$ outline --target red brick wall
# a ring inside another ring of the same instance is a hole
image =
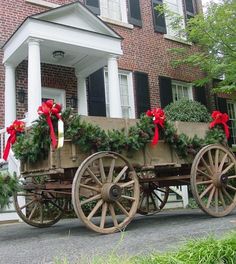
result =
[[[145,72],[149,74],[149,79],[151,103],[152,107],[159,105],[160,100],[159,94],[158,75],[168,76],[174,79],[190,82],[198,78],[201,74],[198,70],[183,66],[177,69],[173,69],[170,63],[172,56],[168,50],[170,48],[183,46],[184,45],[167,39],[161,34],[154,32],[152,14],[151,0],[140,0],[142,19],[142,28],[136,27],[132,29],[111,25],[124,39],[122,43],[124,54],[119,60],[119,67],[128,70]],[[47,10],[45,8],[27,3],[23,0],[1,0],[0,11],[0,44],[4,43],[24,20],[27,16]],[[76,79],[74,75],[74,70],[69,68],[62,68],[50,65],[43,65],[42,70],[42,86],[61,88],[66,89],[67,99],[67,105],[69,96],[76,93]],[[23,61],[17,68],[16,84],[18,89],[21,87],[27,88],[27,63]],[[4,67],[1,63],[0,68],[0,128],[4,123]],[[74,2],[73,0],[48,0],[48,2],[60,4],[64,4]],[[19,112],[19,117],[21,117],[26,109],[26,105],[18,104]],[[187,45],[191,52],[195,48]],[[2,50],[0,50],[0,58],[2,62]]]

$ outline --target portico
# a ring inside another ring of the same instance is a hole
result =
[[[118,65],[117,60],[122,53],[121,44],[121,37],[86,8],[78,2],[76,2],[36,15],[27,18],[4,45],[4,57],[3,62],[5,66],[5,126],[9,126],[12,121],[16,119],[16,101],[15,68],[24,60],[28,60],[28,122],[29,124],[38,117],[37,110],[42,101],[41,68],[41,63],[59,65],[74,68],[77,79],[78,114],[88,115],[87,97],[86,88],[86,78],[95,71],[107,65],[108,72],[110,111],[110,117],[121,117],[121,106],[119,92]],[[57,50],[64,56],[59,57],[53,56]]]

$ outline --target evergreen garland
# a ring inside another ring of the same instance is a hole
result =
[[[130,152],[139,150],[152,140],[154,133],[154,127],[152,118],[142,115],[135,125],[130,127],[127,132],[125,129],[119,130],[114,129],[106,132],[100,127],[87,122],[78,115],[73,115],[69,108],[62,113],[62,117],[64,121],[65,133],[65,139],[71,139],[73,143],[79,145],[81,150],[88,153],[92,151],[94,152],[108,150],[114,151],[120,153],[124,150]],[[35,162],[41,158],[46,159],[50,148],[50,139],[48,126],[44,117],[40,116],[38,120],[33,125],[31,129],[17,137],[17,142],[13,145],[13,149],[16,158],[24,161]],[[167,121],[165,121],[164,129],[159,128],[161,138],[175,149],[180,158],[185,159],[196,154],[204,145],[216,143],[223,143],[225,140],[225,136],[224,132],[220,126],[212,129],[207,132],[205,139],[201,139],[196,136],[192,138],[187,137],[185,134],[177,134],[176,130],[173,124]],[[55,130],[57,133],[56,119],[53,119]]]

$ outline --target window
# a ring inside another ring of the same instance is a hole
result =
[[[132,78],[132,73],[130,72],[123,71],[119,71],[119,84],[121,101],[122,113],[122,117],[125,118],[135,118],[134,103],[133,87]],[[106,107],[106,111],[108,118],[109,116],[109,107],[110,109],[109,103],[108,74],[107,70],[105,70],[105,87]]]
[[[62,106],[62,108],[64,108],[66,107],[65,94],[65,90],[61,89],[51,88],[47,88],[43,87],[42,90],[42,101],[49,100],[47,99],[52,99],[57,103],[61,104]]]
[[[236,110],[236,104],[231,101],[227,101],[227,110],[229,117],[230,122],[231,120],[230,124],[229,129],[230,127],[230,135],[232,142],[233,145],[236,145],[236,114],[235,116]]]
[[[105,18],[108,18],[112,20],[121,21],[127,23],[127,14],[126,1],[124,0],[100,0],[101,16]]]
[[[179,100],[183,98],[184,98],[188,99],[193,100],[192,88],[192,84],[187,83],[183,82],[176,81],[172,81],[171,84],[172,88],[172,92],[173,100],[174,102]]]
[[[182,31],[181,33],[181,29],[184,29],[184,16],[182,0],[163,0],[163,3],[166,4],[167,7],[170,12],[171,12],[170,15],[166,15],[166,19],[167,35],[178,38],[185,39],[185,38]],[[178,25],[175,25],[175,18],[174,21],[171,17],[171,13],[175,13],[176,15],[177,21],[179,22]]]

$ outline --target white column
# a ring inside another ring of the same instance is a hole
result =
[[[7,63],[5,65],[5,127],[9,126],[16,118],[16,96],[15,77],[15,67]]]
[[[78,110],[78,114],[87,116],[88,114],[87,96],[86,82],[86,78],[80,75],[78,74],[80,73],[76,73],[77,81],[77,96],[78,106],[77,104]]]
[[[110,117],[117,118],[122,117],[122,113],[121,102],[119,86],[118,67],[117,58],[113,56],[110,56],[108,60],[108,75],[109,95],[110,115]]]
[[[40,54],[40,44],[39,40],[35,39],[30,39],[28,42],[28,124],[29,124],[33,121],[38,118],[37,110],[38,108],[41,104],[42,97],[41,86],[41,75]]]

